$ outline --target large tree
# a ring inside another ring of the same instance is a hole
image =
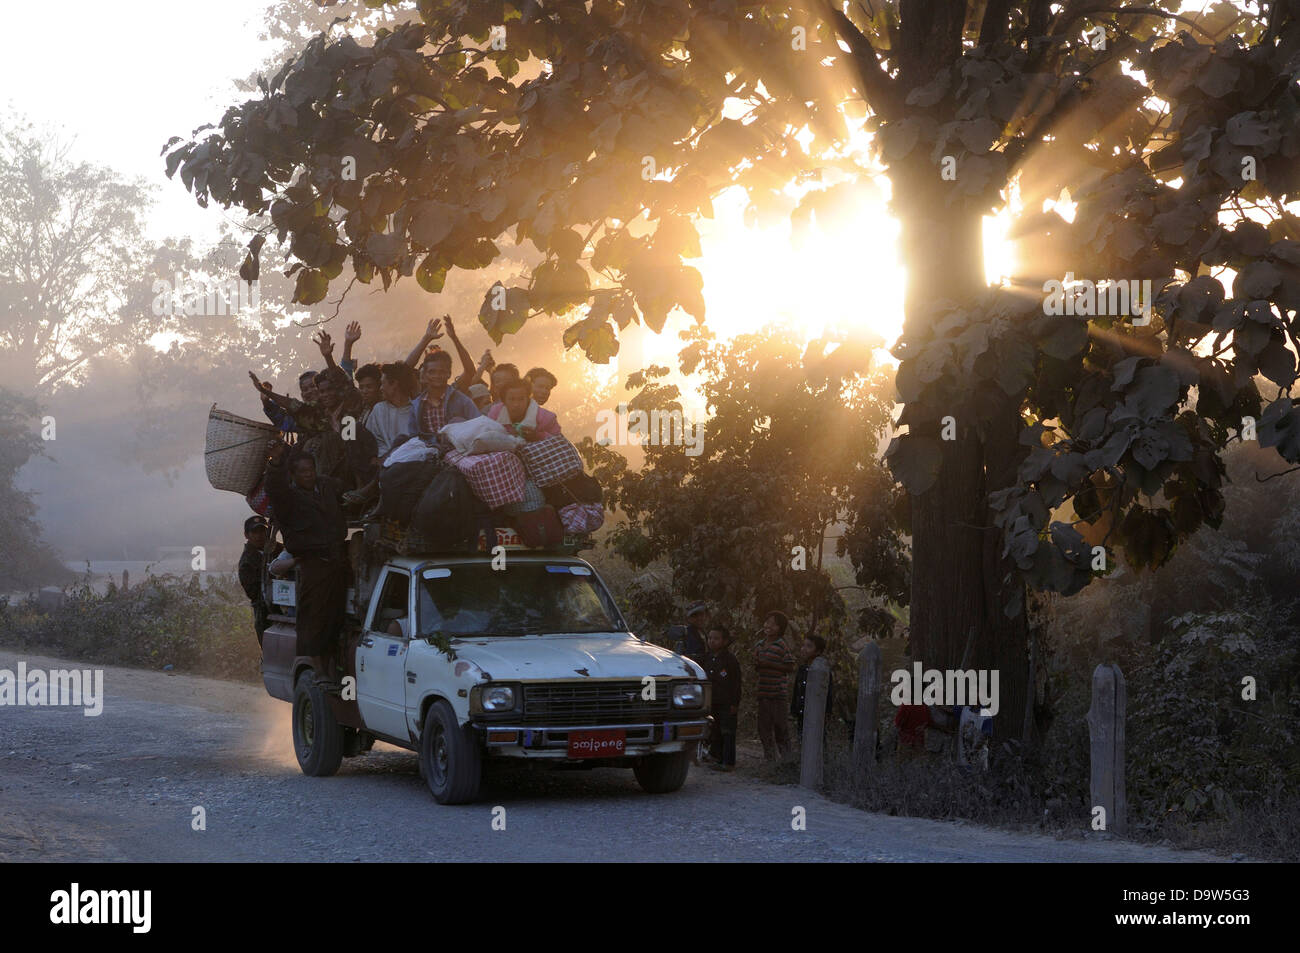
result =
[[[1026,700],[1026,586],[1073,593],[1100,571],[1080,529],[1104,524],[1103,546],[1140,566],[1159,566],[1183,537],[1222,514],[1220,449],[1256,424],[1259,441],[1300,462],[1300,413],[1290,406],[1300,289],[1296,220],[1284,207],[1300,173],[1300,114],[1295,97],[1300,4],[1287,0],[1180,15],[1176,3],[911,0],[859,4],[662,0],[420,0],[405,26],[375,31],[372,43],[320,34],[263,86],[263,96],[229,109],[218,125],[172,151],[166,163],[199,198],[265,215],[293,258],[299,302],[320,302],[332,281],[414,279],[436,292],[450,268],[481,268],[498,256],[503,238],[532,243],[546,256],[524,287],[487,289],[480,320],[498,338],[540,312],[574,314],[564,342],[605,361],[634,321],[658,331],[676,306],[704,320],[701,274],[682,261],[701,254],[693,221],[724,187],[746,188],[758,216],[791,213],[786,185],[820,166],[859,178],[872,172],[848,150],[853,112],[866,108],[892,190],[907,278],[898,388],[905,407],[889,463],[911,494],[913,657],[943,669],[968,663],[1002,670],[1003,711],[1023,712]],[[1091,282],[1151,280],[1156,308],[1145,327],[1120,314],[1048,314],[1041,288],[1069,272]],[[984,286],[982,216],[1009,205],[1019,209],[1025,282],[995,291]],[[833,210],[852,181],[807,195],[793,213],[817,216]],[[1068,189],[1075,217],[1040,210]],[[1279,390],[1265,406],[1254,379],[1258,372]],[[999,734],[1019,735],[1020,718],[1000,719]],[[1237,272],[1229,289],[1214,268]]]
[[[150,202],[147,188],[104,167],[71,159],[70,145],[11,114],[0,120],[0,367],[7,385],[26,395],[44,398],[61,385],[79,382],[91,357],[148,336],[149,284],[141,279],[152,260],[152,250],[143,235],[142,217]]]

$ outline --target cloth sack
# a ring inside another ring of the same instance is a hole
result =
[[[518,450],[530,479],[540,487],[548,487],[565,481],[582,474],[582,461],[575,447],[564,436],[556,435],[525,444]]]
[[[536,511],[546,504],[545,498],[540,488],[529,479],[525,484],[525,493],[523,501],[517,504],[512,504],[504,508],[503,512],[508,515],[516,515],[520,513]]]
[[[479,454],[468,454],[458,451],[451,451],[445,459],[465,476],[474,495],[492,509],[524,502],[526,477],[522,462],[514,452],[498,452]]]
[[[245,498],[247,503],[254,512],[269,519],[273,516],[269,497],[264,488],[262,479],[259,479],[255,487]]]
[[[481,416],[468,420],[447,424],[439,432],[456,450],[470,454],[481,454],[499,451],[513,451],[525,442],[522,438],[509,433],[503,425],[489,417]]]
[[[598,481],[589,474],[582,473],[561,483],[548,486],[545,490],[546,501],[558,509],[573,503],[582,503],[603,504],[603,491]]]
[[[475,509],[469,485],[461,472],[449,466],[438,473],[423,492],[415,509],[411,527],[421,536],[424,544],[434,549],[450,549],[465,546],[473,537],[476,527]]]
[[[404,524],[409,521],[423,493],[440,469],[439,464],[433,461],[398,463],[383,470],[379,477],[381,496],[379,517],[386,519],[396,520]]]
[[[562,507],[558,514],[566,532],[575,535],[584,535],[600,528],[604,520],[604,508],[597,504],[582,504],[576,503]]]
[[[551,548],[563,542],[564,528],[554,508],[545,504],[540,509],[519,514],[515,517],[516,529],[525,545],[531,548]]]
[[[384,462],[384,467],[388,468],[402,463],[421,463],[436,460],[439,452],[416,437],[407,440],[391,452]]]

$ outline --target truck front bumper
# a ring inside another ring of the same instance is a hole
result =
[[[655,724],[562,726],[519,726],[479,723],[474,726],[484,741],[486,752],[491,756],[546,760],[581,761],[586,759],[569,758],[569,740],[572,732],[624,732],[624,747],[619,757],[624,758],[680,752],[704,739],[708,731],[708,721],[705,716],[695,720],[667,722]]]

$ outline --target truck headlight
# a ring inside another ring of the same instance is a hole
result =
[[[491,712],[512,710],[515,706],[515,689],[508,685],[490,685],[482,688],[480,695],[482,710]]]
[[[705,695],[703,685],[699,683],[685,683],[674,685],[672,691],[672,701],[675,708],[699,708],[703,706]]]

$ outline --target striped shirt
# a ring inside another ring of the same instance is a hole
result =
[[[775,641],[765,641],[758,648],[756,654],[756,665],[758,672],[757,698],[785,698],[787,689],[788,675],[795,667],[794,658],[784,642],[779,639]]]

